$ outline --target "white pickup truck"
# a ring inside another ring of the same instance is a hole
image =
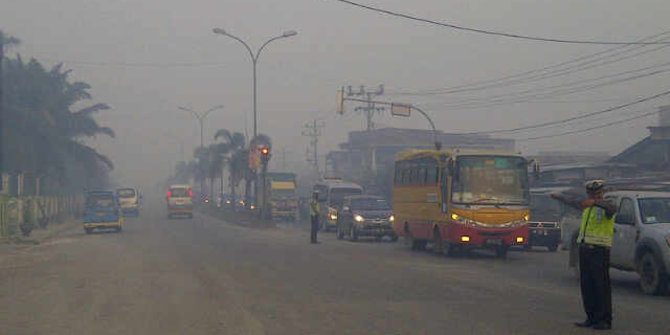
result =
[[[615,225],[612,246],[610,253],[610,267],[626,271],[636,271],[640,276],[640,289],[647,294],[657,295],[667,293],[669,288],[670,260],[670,192],[632,191],[607,192],[604,198],[617,204],[618,209],[615,219]],[[570,266],[578,266],[578,256],[576,240],[580,224],[576,216],[565,217],[565,225],[572,228],[571,241]]]

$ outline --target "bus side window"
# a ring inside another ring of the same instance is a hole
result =
[[[435,185],[438,181],[438,176],[439,168],[437,167],[428,167],[427,172],[426,184],[433,185]]]
[[[428,184],[427,177],[427,168],[425,167],[420,167],[419,170],[419,172],[417,180],[417,184]]]
[[[418,169],[416,166],[412,166],[410,169],[409,184],[415,184],[417,183]]]

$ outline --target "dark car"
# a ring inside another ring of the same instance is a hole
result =
[[[549,196],[553,193],[558,193],[564,189],[559,188],[548,188],[544,189],[532,189],[530,193],[531,197],[531,209],[530,216],[531,220],[528,223],[530,232],[529,241],[525,246],[528,251],[534,246],[546,246],[550,252],[556,251],[561,240],[561,230],[560,219],[564,211],[563,205]]]
[[[394,217],[389,203],[382,197],[366,195],[357,195],[355,196],[348,196],[344,198],[342,209],[338,214],[337,223],[337,235],[338,239],[343,239],[346,235],[353,241],[357,240],[362,236],[367,236],[374,237],[379,241],[385,236],[389,236],[393,242],[398,239],[392,228]]]

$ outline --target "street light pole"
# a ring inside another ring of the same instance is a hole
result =
[[[253,135],[252,142],[258,137],[258,128],[257,123],[258,119],[257,114],[257,66],[260,55],[267,45],[274,41],[284,38],[288,38],[297,35],[297,32],[292,30],[286,31],[280,35],[269,39],[259,47],[255,53],[254,53],[248,43],[236,36],[229,33],[221,28],[214,28],[213,33],[229,37],[237,41],[243,45],[248,52],[252,62],[253,90]],[[254,190],[255,188],[254,197],[258,205],[258,182],[256,179]],[[265,183],[265,179],[261,182]]]
[[[231,34],[220,28],[214,28],[213,31],[216,34],[227,36],[237,41],[243,45],[249,53],[252,63],[253,87],[253,139],[258,135],[257,118],[257,63],[263,49],[270,43],[279,39],[291,37],[297,35],[297,31],[285,31],[282,35],[274,37],[268,40],[254,53],[248,44],[240,38]]]
[[[218,109],[222,109],[223,107],[222,105],[218,105],[211,108],[204,112],[200,113],[188,108],[184,107],[178,107],[179,110],[190,112],[198,121],[200,129],[200,148],[204,148],[204,121],[209,114],[214,111]],[[200,193],[204,192],[204,182],[205,178],[201,178],[200,187]]]

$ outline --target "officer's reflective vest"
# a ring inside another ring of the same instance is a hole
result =
[[[611,218],[607,218],[604,209],[596,206],[592,206],[583,210],[582,221],[577,241],[580,243],[585,243],[590,245],[594,245],[607,247],[611,247],[612,243],[612,238],[614,227],[615,214]]]
[[[313,199],[311,199],[310,202],[310,215],[313,216],[318,216],[320,211],[320,205],[317,200]]]

